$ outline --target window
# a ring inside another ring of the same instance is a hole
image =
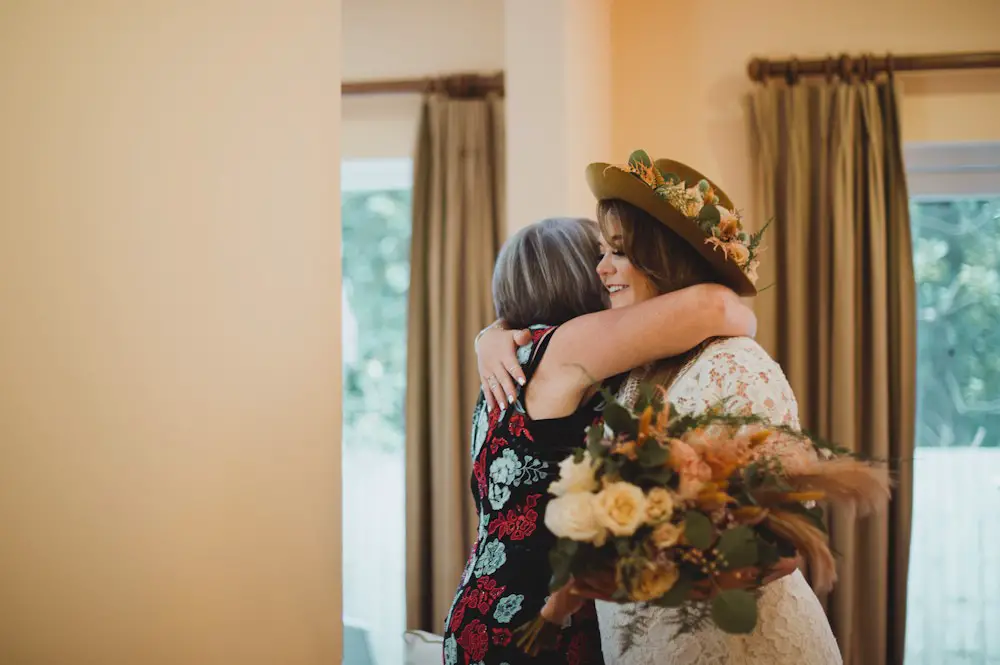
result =
[[[348,161],[342,163],[344,420],[343,441],[343,557],[344,665],[395,665],[403,661],[403,635],[405,628],[405,505],[404,424],[407,300],[409,274],[411,163],[409,159]]]
[[[906,649],[906,665],[984,665],[1000,662],[1000,506],[1000,145],[934,146],[910,146],[906,155],[910,190],[918,313],[917,430]]]

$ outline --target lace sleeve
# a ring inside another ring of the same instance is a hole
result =
[[[775,424],[799,428],[797,401],[779,365],[754,341],[748,338],[731,338],[710,346],[677,381],[672,399],[681,411],[694,413],[703,411],[718,404],[723,398],[728,400],[728,410],[735,414],[760,416]]]
[[[672,391],[671,399],[680,411],[688,413],[702,412],[726,399],[729,413],[741,415],[755,415],[765,418],[769,423],[800,429],[797,401],[780,366],[754,341],[748,338],[731,338],[710,347],[698,358],[687,373],[680,375]],[[789,467],[816,459],[816,452],[811,445],[795,437],[779,437],[755,449],[755,457],[776,457]]]

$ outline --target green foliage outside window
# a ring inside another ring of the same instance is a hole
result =
[[[344,381],[344,445],[400,452],[403,447],[406,349],[407,303],[411,222],[411,192],[407,190],[342,192],[344,311],[349,326],[353,317],[355,335],[345,334]]]
[[[932,447],[965,446],[1000,447],[1000,198],[911,202],[911,213],[914,235],[914,265],[918,294],[918,406],[917,445]]]

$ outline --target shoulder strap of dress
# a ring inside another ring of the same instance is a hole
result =
[[[558,326],[550,326],[552,327],[540,328],[532,331],[532,338],[530,354],[528,361],[525,365],[525,376],[526,382],[531,380],[532,375],[540,362],[554,333]]]

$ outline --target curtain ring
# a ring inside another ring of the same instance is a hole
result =
[[[839,73],[843,82],[848,82],[850,79],[852,74],[853,62],[850,56],[845,53],[840,56],[839,63]]]
[[[885,58],[885,68],[887,73],[890,80],[894,78],[895,73],[894,69],[895,67],[895,63],[893,55],[889,51]]]
[[[836,74],[836,60],[831,56],[827,56],[824,62],[823,69],[827,83],[831,83],[834,79]]]
[[[799,79],[799,63],[798,59],[793,57],[788,63],[786,73],[786,82],[790,85],[795,85]]]

